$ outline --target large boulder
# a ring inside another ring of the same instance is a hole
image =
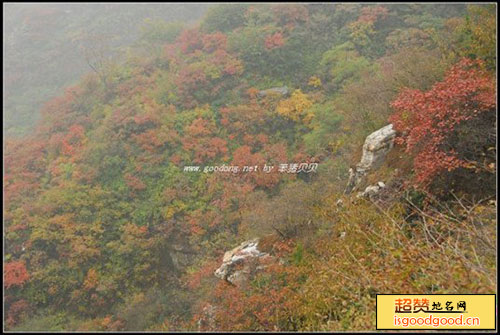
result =
[[[346,189],[346,193],[351,193],[361,181],[364,176],[371,170],[378,168],[384,160],[387,154],[392,148],[394,144],[394,139],[396,135],[396,131],[393,129],[393,125],[390,124],[372,133],[367,137],[363,146],[363,150],[362,157],[359,163],[357,164],[355,169],[350,169],[349,174],[349,180]]]
[[[374,132],[367,137],[364,144],[363,149],[363,154],[360,162],[357,166],[356,170],[363,170],[367,171],[379,167],[385,158],[388,152],[392,149],[396,132],[393,128],[393,124],[390,124]]]
[[[241,286],[254,276],[257,270],[261,269],[274,259],[274,257],[258,249],[259,239],[253,239],[242,243],[237,247],[225,253],[223,259],[221,266],[214,272],[215,276],[237,286]]]

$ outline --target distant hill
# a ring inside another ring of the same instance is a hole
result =
[[[66,4],[62,3],[46,4],[36,3],[26,4],[14,3],[4,5],[4,124],[4,132],[7,136],[23,134],[34,125],[39,116],[39,112],[44,102],[58,94],[62,88],[74,83],[85,73],[90,71],[81,52],[82,39],[89,34],[97,34],[106,36],[110,39],[115,50],[128,46],[140,36],[140,28],[146,19],[161,19],[167,21],[188,22],[199,19],[210,5],[206,4],[151,4],[147,6],[140,4]]]

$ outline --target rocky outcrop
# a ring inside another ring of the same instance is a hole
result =
[[[365,188],[366,189],[362,192],[358,192],[357,197],[358,198],[371,198],[375,196],[384,188],[385,188],[385,184],[382,182],[380,181],[376,184],[378,185],[371,185]]]
[[[222,262],[219,268],[214,271],[214,275],[220,279],[224,280],[231,284],[239,287],[243,287],[248,284],[255,274],[277,259],[268,253],[259,250],[259,239],[255,238],[244,242],[230,251],[225,252]],[[219,308],[214,305],[208,304],[203,308],[198,321],[198,331],[208,331],[216,329],[216,315]]]
[[[363,150],[362,157],[355,169],[349,169],[349,180],[345,192],[347,194],[351,193],[359,184],[364,176],[371,170],[378,168],[384,160],[388,152],[392,149],[396,132],[393,128],[392,124],[390,124],[374,132],[367,137],[363,146]]]
[[[242,243],[237,247],[225,253],[223,259],[222,265],[214,272],[215,276],[237,286],[240,286],[252,278],[256,271],[266,266],[269,262],[273,261],[274,257],[258,249],[259,239],[253,239]]]
[[[357,167],[357,171],[362,170],[366,171],[368,170],[377,168],[383,161],[387,153],[392,149],[396,132],[393,128],[392,124],[390,124],[376,131],[371,134],[366,138],[365,143],[363,147],[363,154],[360,162]]]
[[[288,96],[290,92],[289,93],[289,89],[285,86],[281,87],[276,87],[264,90],[259,91],[257,94],[258,97],[261,98],[265,97],[269,95],[275,95]]]

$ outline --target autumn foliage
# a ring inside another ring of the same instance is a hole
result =
[[[9,262],[5,264],[4,269],[4,284],[6,289],[16,286],[21,286],[29,279],[29,275],[26,269],[24,262],[18,261],[12,261],[14,262]]]
[[[291,97],[285,100],[280,101],[276,109],[277,113],[285,117],[295,121],[302,121],[307,124],[309,123],[312,117],[308,110],[313,104],[309,97],[300,90],[297,90],[292,93]]]
[[[168,23],[153,27],[155,38],[140,42],[109,75],[106,90],[92,73],[43,106],[39,124],[28,137],[4,139],[5,319],[9,330],[169,331],[173,330],[250,331],[325,331],[370,330],[375,327],[375,293],[392,293],[395,287],[411,293],[493,293],[495,288],[495,210],[490,202],[496,190],[496,93],[493,72],[494,30],[481,23],[478,15],[488,11],[488,24],[496,20],[490,7],[475,11],[441,5],[311,4],[226,4],[215,6],[202,23],[173,29]],[[397,144],[377,170],[369,171],[363,183],[385,183],[380,200],[343,195],[351,162],[358,161],[366,136],[387,124],[388,117],[398,134]],[[270,254],[277,262],[260,264],[242,286],[233,286],[213,275],[227,252],[245,240],[260,238],[259,250]],[[436,194],[449,195],[461,185],[462,196],[482,203],[431,202]],[[448,33],[456,37],[456,58],[442,53],[443,46]],[[318,170],[309,173],[296,168],[301,164],[318,163]],[[204,169],[231,166],[248,169],[240,172]],[[467,12],[473,13],[472,20],[464,20]]]
[[[481,69],[482,62],[464,59],[448,71],[443,81],[436,84],[427,92],[416,90],[405,89],[392,104],[396,112],[390,119],[400,136],[396,142],[405,146],[406,151],[414,155],[415,182],[423,186],[428,186],[437,175],[445,171],[449,172],[459,168],[466,168],[472,164],[481,164],[477,160],[481,152],[471,153],[466,151],[467,147],[460,146],[456,136],[457,131],[461,125],[488,114],[494,113],[496,105],[495,88],[495,82],[491,76]],[[479,132],[478,136],[487,136],[490,127],[483,129],[469,129],[471,133]],[[476,148],[476,150],[486,150],[489,148]]]
[[[277,48],[283,46],[285,43],[282,33],[278,32],[277,33],[267,36],[265,40],[265,47],[270,50],[271,49]]]

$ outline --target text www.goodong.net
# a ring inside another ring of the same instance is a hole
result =
[[[438,317],[431,315],[424,317],[400,317],[396,315],[394,317],[394,325],[403,327],[424,326],[438,327],[447,326],[469,326],[474,327],[480,325],[480,321],[479,317],[465,317],[461,315],[457,317]]]

